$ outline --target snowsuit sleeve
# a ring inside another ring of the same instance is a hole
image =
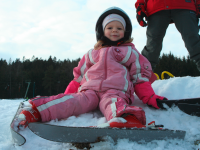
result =
[[[90,61],[86,61],[89,60],[89,53],[91,50],[89,52],[85,54],[79,62],[77,68],[76,66],[73,70],[74,79],[70,82],[65,91],[64,94],[75,93],[77,92],[79,87],[80,87],[81,83],[82,80],[84,75],[88,69],[89,68],[90,68],[92,64],[91,65]]]
[[[135,92],[139,99],[143,101],[143,103],[150,105],[156,108],[158,108],[156,99],[158,99],[163,100],[164,98],[157,95],[155,93],[152,87],[151,88],[151,83],[149,82],[149,78],[150,80],[152,74],[152,70],[150,62],[142,55],[136,50],[134,46],[132,46],[131,54],[129,59],[127,63],[128,63],[129,67],[130,74],[130,78],[134,86],[134,88]]]
[[[85,59],[87,55],[86,53],[79,62],[77,68],[76,66],[73,70],[74,79],[72,79],[79,83],[82,81],[83,76],[86,71],[86,59]]]
[[[92,51],[94,50],[92,49],[88,51],[88,54],[87,52],[79,62],[78,66],[73,69],[74,80],[79,83],[81,83],[82,80],[84,75],[87,71],[93,64],[93,62],[91,60],[91,56],[90,56]]]
[[[151,74],[152,70],[150,62],[142,55],[138,52],[134,46],[132,46],[131,56],[130,56],[129,60],[129,64],[130,80],[132,81],[133,85],[140,83],[147,82],[148,82],[151,77]]]

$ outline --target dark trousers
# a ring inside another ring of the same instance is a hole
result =
[[[150,62],[153,69],[158,63],[158,58],[159,58],[162,47],[163,38],[164,38],[166,31],[171,20],[174,22],[177,29],[181,34],[183,40],[188,51],[190,55],[190,58],[196,61],[196,63],[199,63],[199,71],[200,69],[200,38],[198,33],[199,31],[198,23],[198,19],[196,16],[195,12],[189,10],[183,9],[175,9],[173,10],[166,10],[160,11],[148,17],[148,25],[146,34],[147,36],[147,41],[146,45],[142,51],[142,55],[144,55]]]

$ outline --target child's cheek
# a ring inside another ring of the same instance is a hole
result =
[[[124,37],[124,33],[123,31],[120,35],[123,37]]]

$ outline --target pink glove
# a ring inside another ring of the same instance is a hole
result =
[[[154,94],[152,98],[151,97],[147,103],[149,105],[154,107],[158,109],[160,108],[164,109],[161,103],[161,106],[160,104],[158,108],[158,104],[157,100],[167,100],[165,97],[159,96],[155,94]]]
[[[138,96],[140,100],[142,100],[144,104],[147,104],[156,108],[158,109],[162,106],[158,107],[157,100],[157,99],[161,100],[165,99],[168,100],[165,97],[159,96],[154,93],[156,92],[154,92],[150,82],[142,82],[144,83],[140,83],[136,85],[135,86],[135,92],[137,96]]]
[[[77,92],[79,87],[80,87],[80,83],[76,82],[77,81],[72,80],[67,87],[64,93],[64,94],[75,93]]]

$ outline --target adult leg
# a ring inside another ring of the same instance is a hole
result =
[[[174,21],[176,27],[181,34],[182,36],[182,38],[188,51],[190,55],[190,58],[194,60],[197,64],[197,66],[200,72],[200,38],[198,33],[199,31],[198,22],[198,18],[196,17],[196,13],[192,11],[183,9],[174,9],[176,10],[172,10],[172,18]]]
[[[81,92],[74,94],[60,94],[55,96],[45,97],[40,97],[33,99],[32,99],[31,103],[33,103],[35,105],[39,112],[41,116],[42,122],[45,122],[56,119],[60,119],[67,118],[74,115],[76,116],[81,114],[89,112],[96,109],[98,106],[99,102],[99,98],[95,92],[91,90],[86,90],[88,91]]]
[[[142,108],[135,106],[129,106],[129,100],[123,92],[121,91],[116,90],[112,89],[113,90],[109,90],[104,93],[100,94],[100,101],[99,106],[101,111],[104,115],[108,121],[113,118],[118,117],[120,117],[125,114],[130,114],[134,115],[144,126],[146,124],[146,120],[145,113]]]
[[[171,20],[170,11],[168,10],[162,10],[164,11],[160,11],[148,17],[148,25],[146,34],[147,36],[147,40],[146,45],[142,51],[142,55],[146,57],[150,62],[152,66],[152,69],[154,69],[158,63],[158,61],[162,47],[163,38],[164,38],[166,31],[167,28]]]

